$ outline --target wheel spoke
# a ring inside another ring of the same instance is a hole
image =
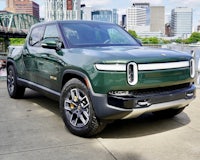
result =
[[[83,112],[84,117],[85,116],[87,120],[89,120],[89,116],[88,112],[84,111]]]
[[[9,74],[7,78],[9,84],[11,84],[12,80],[12,74],[11,76],[9,71]]]
[[[8,80],[7,84],[8,82],[8,88],[11,94],[13,92],[14,88],[14,78],[12,72],[13,71],[9,71],[8,77],[7,82]]]
[[[82,104],[82,108],[87,108],[89,105],[89,103],[84,104],[83,102]]]
[[[64,108],[66,111],[71,111],[72,109],[68,106],[70,105],[65,105]]]
[[[79,93],[78,89],[73,89],[69,92],[71,92],[71,96],[73,101],[77,102],[80,96]]]
[[[78,120],[78,118],[76,114],[74,113],[72,114],[71,115],[70,122],[73,126],[77,126]]]
[[[89,105],[89,104],[88,100],[86,96],[84,96],[84,97],[80,99],[81,103],[81,107],[84,108],[88,107]]]
[[[67,99],[65,101],[65,105],[69,104],[67,105],[72,104],[77,107],[77,104],[71,100]]]
[[[80,115],[80,120],[82,121],[83,125],[86,125],[88,121],[87,117],[86,120],[83,115]]]

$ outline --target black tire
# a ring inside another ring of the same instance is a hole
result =
[[[99,121],[95,115],[88,91],[88,90],[84,83],[77,79],[73,78],[73,79],[69,80],[64,86],[61,93],[60,104],[60,109],[63,120],[66,126],[69,130],[71,132],[76,135],[83,137],[90,137],[95,135],[103,130],[106,125],[105,123]]]
[[[154,112],[153,113],[154,115],[160,118],[171,118],[175,116],[183,111],[185,107],[181,108],[175,109],[168,109],[160,111]]]
[[[26,87],[20,86],[17,84],[17,78],[15,70],[13,66],[11,65],[10,65],[7,70],[7,89],[10,97],[12,98],[19,99],[17,98],[22,98],[24,96],[25,88]]]

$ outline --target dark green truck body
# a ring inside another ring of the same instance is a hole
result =
[[[31,88],[40,91],[46,95],[59,100],[61,96],[63,87],[69,80],[75,78],[81,81],[87,88],[96,117],[101,120],[132,118],[147,112],[156,112],[162,110],[185,108],[195,97],[195,89],[194,82],[195,72],[194,59],[190,54],[164,49],[154,49],[141,46],[136,39],[134,45],[118,45],[110,43],[104,45],[88,44],[74,46],[69,37],[65,36],[66,28],[63,28],[62,25],[74,24],[79,25],[96,23],[106,25],[106,24],[98,22],[76,21],[57,21],[50,23],[45,23],[33,26],[23,47],[11,48],[7,60],[7,69],[10,65],[14,66],[18,85]],[[41,27],[40,30],[46,31],[44,27],[54,25],[58,31],[59,41],[56,41],[54,36],[41,39],[40,45],[33,45],[31,36],[35,36],[33,32],[34,28]],[[70,30],[70,34],[76,34]],[[112,31],[112,36],[115,31]]]

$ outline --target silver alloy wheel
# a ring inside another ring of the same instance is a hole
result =
[[[14,79],[14,75],[11,69],[10,71],[9,69],[7,79],[8,89],[11,94],[12,92],[13,94],[15,85],[14,82],[15,84]]]
[[[83,91],[78,88],[72,88],[68,93],[66,98],[65,99],[64,103],[64,107],[66,114],[67,118],[71,124],[72,125],[79,128],[87,125],[89,121],[90,115],[90,103],[87,96]]]

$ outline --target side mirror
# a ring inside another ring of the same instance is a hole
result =
[[[57,51],[61,50],[62,46],[62,42],[59,41],[58,38],[47,38],[43,40],[41,44],[41,45],[43,48],[54,49]]]

